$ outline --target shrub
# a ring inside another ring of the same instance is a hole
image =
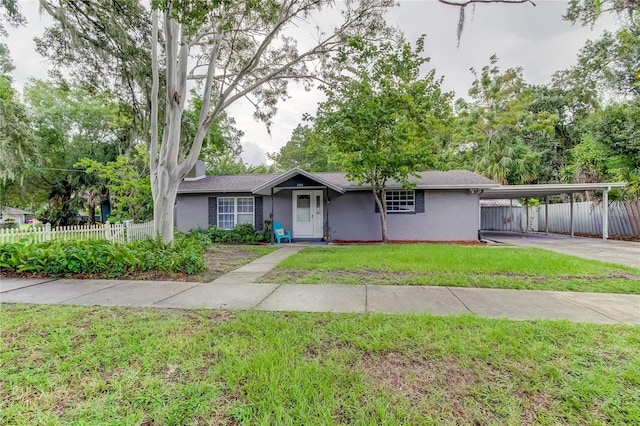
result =
[[[0,270],[12,271],[17,273],[30,272],[39,273],[54,277],[78,274],[87,274],[108,277],[126,276],[138,271],[175,272],[196,273],[204,269],[203,252],[207,245],[211,244],[210,240],[204,241],[203,238],[178,234],[172,245],[165,245],[159,240],[150,239],[123,244],[113,243],[104,240],[82,241],[62,241],[58,240],[41,243],[16,243],[0,245]]]
[[[264,233],[257,233],[254,227],[249,224],[241,224],[230,230],[219,228],[215,226],[211,227],[208,231],[209,238],[215,243],[249,244],[254,244],[266,241]]]

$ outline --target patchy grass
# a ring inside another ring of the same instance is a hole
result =
[[[639,327],[590,325],[550,321],[521,322],[470,317],[434,317],[423,315],[335,314],[193,311],[146,309],[3,305],[0,315],[2,347],[0,375],[0,424],[184,425],[191,424],[359,424],[635,424],[640,416],[640,331]]]
[[[640,294],[640,270],[628,267],[594,261],[535,248],[495,247],[414,244],[404,245],[353,246],[329,248],[307,248],[281,262],[277,268],[262,278],[262,282],[315,284],[322,283],[355,284],[421,285],[546,290]]]
[[[164,279],[184,281],[205,282],[210,282],[223,275],[234,270],[278,249],[279,248],[268,245],[215,245],[206,249],[205,254],[206,269],[198,274],[192,275],[184,274],[162,277]],[[158,279],[147,277],[139,277],[139,279]]]

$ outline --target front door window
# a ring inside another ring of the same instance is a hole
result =
[[[311,222],[311,196],[307,194],[297,194],[297,203],[296,216],[298,222]]]

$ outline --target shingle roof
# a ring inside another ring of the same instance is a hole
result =
[[[251,174],[207,176],[201,179],[181,182],[178,193],[227,192],[249,192],[281,175],[270,173],[268,174]],[[496,182],[472,172],[465,170],[453,170],[451,171],[434,171],[418,172],[419,177],[410,179],[415,183],[417,188],[424,189],[488,188],[500,186]],[[371,188],[367,185],[360,185],[347,179],[345,173],[318,172],[313,174],[324,180],[347,190],[366,190]],[[393,180],[387,184],[387,188],[399,188],[402,186]]]
[[[419,177],[415,178],[410,178],[410,181],[415,183],[417,188],[449,189],[460,188],[497,187],[500,185],[494,181],[467,170],[452,170],[450,171],[426,171],[417,173]],[[326,173],[314,173],[327,180],[346,189],[370,189],[367,185],[362,186],[354,182],[348,180],[345,173]],[[395,181],[389,181],[387,185],[390,188],[403,186]]]
[[[250,174],[228,175],[217,175],[207,176],[198,180],[184,181],[179,185],[178,193],[203,192],[250,192],[255,188],[280,175],[279,173],[271,173],[269,174]]]

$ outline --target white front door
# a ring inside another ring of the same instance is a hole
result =
[[[319,190],[310,190],[306,191],[293,191],[293,238],[321,238],[323,235],[323,191]]]

